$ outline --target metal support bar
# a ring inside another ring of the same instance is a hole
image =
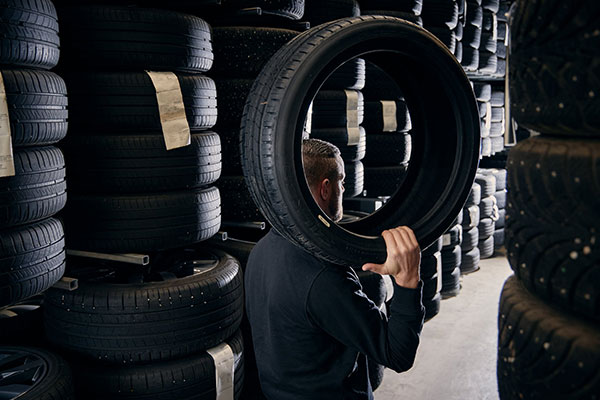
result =
[[[224,241],[228,240],[228,236],[227,232],[223,231],[219,231],[216,235],[214,235],[211,239],[217,240]]]
[[[150,261],[149,260],[149,255],[141,254],[130,253],[122,254],[114,254],[94,252],[67,249],[66,252],[67,255],[98,259],[121,262],[140,265],[148,265]]]
[[[265,230],[266,228],[266,223],[264,222],[241,222],[227,221],[223,221],[221,225],[224,227],[237,228],[245,228],[252,229]]]
[[[53,285],[53,287],[58,289],[70,291],[76,290],[78,287],[78,279],[63,276],[60,280]]]

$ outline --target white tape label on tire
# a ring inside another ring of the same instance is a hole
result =
[[[171,72],[164,72],[146,71],[152,81],[155,88],[163,134],[167,150],[183,147],[191,144],[191,137],[189,125],[186,117],[181,88],[177,76]]]
[[[452,241],[451,240],[451,234],[449,233],[447,233],[442,236],[443,246],[448,246],[450,245]]]
[[[345,90],[346,102],[347,127],[348,135],[348,141],[347,145],[357,145],[360,141],[360,133],[358,121],[358,92],[353,90]]]
[[[395,132],[397,129],[397,107],[395,101],[381,100],[380,102],[382,106],[383,128],[383,132]]]
[[[215,347],[207,350],[207,352],[213,359],[215,368],[216,390],[216,400],[234,400],[234,353],[230,346],[226,343],[223,343]]]
[[[6,92],[2,75],[0,72],[0,177],[6,177],[15,175],[14,161],[11,136],[10,125]]]

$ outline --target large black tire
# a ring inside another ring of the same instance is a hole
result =
[[[138,133],[149,132],[155,134],[162,131],[162,128],[155,88],[149,75],[144,72],[88,72],[82,73],[74,72],[65,75],[70,99],[69,129],[70,135],[84,135],[89,132],[97,132],[104,135],[126,131]],[[216,86],[211,78],[196,74],[177,73],[188,123],[191,130],[210,128],[215,125],[217,118]]]
[[[310,137],[326,141],[335,145],[340,151],[342,159],[346,162],[359,161],[363,159],[366,155],[367,137],[364,127],[359,126],[359,140],[358,144],[348,145],[349,139],[349,132],[348,128],[335,128],[311,129]]]
[[[66,225],[68,247],[80,250],[119,252],[147,252],[184,246],[202,241],[209,238],[218,232],[221,220],[220,194],[216,187],[141,195],[71,195],[66,212]]]
[[[73,388],[73,382],[69,365],[61,358],[54,354],[45,350],[30,347],[10,346],[0,346],[0,374],[3,378],[0,382],[0,392],[8,398],[16,398],[24,400],[76,400]]]
[[[132,276],[113,264],[85,261],[70,261],[70,276],[79,278],[79,288],[73,292],[50,288],[45,294],[44,317],[47,339],[56,346],[68,352],[87,359],[114,364],[131,364],[185,357],[218,345],[238,330],[242,316],[243,293],[241,268],[238,261],[220,250],[205,251],[185,251],[153,263],[150,270],[155,272],[145,276],[134,283],[128,283]]]
[[[508,198],[506,228],[506,244],[509,261],[515,273],[531,291],[549,301],[591,318],[600,319],[600,288],[597,283],[600,278],[600,241],[597,236],[600,223],[600,211],[596,204],[600,194],[600,144],[595,141],[538,137],[533,137],[522,142],[510,150],[508,165]]]
[[[64,138],[67,132],[67,90],[64,80],[59,76],[51,72],[28,70],[1,70],[2,76],[6,92],[12,142],[13,146],[46,145],[55,143]]]
[[[0,230],[0,307],[13,304],[44,291],[53,285],[63,276],[65,269],[64,234],[62,225],[58,220],[50,218],[43,221],[24,226],[5,229]]]
[[[51,0],[1,0],[0,5],[0,56],[0,65],[37,68],[44,69],[51,69],[57,65],[60,53],[59,48],[58,24],[56,10]]]
[[[512,115],[519,124],[526,128],[553,135],[598,136],[600,132],[600,97],[596,91],[598,76],[597,66],[600,62],[597,33],[600,28],[600,2],[575,1],[564,4],[551,0],[518,1],[511,27],[510,83]]]
[[[161,71],[206,72],[211,68],[213,61],[210,26],[203,19],[190,15],[171,11],[143,8],[93,5],[66,7],[59,9],[59,15],[63,40],[61,44],[61,66],[70,69],[146,70]]]
[[[88,363],[73,362],[76,392],[79,398],[99,400],[108,399],[122,400],[131,399],[188,399],[211,400],[217,398],[215,370],[215,362],[208,352],[200,352],[177,360],[157,361],[147,365],[107,366],[99,366]],[[240,399],[245,377],[244,369],[245,361],[242,336],[238,333],[225,341],[232,350],[234,357],[234,369],[233,373],[234,385],[234,399]]]
[[[499,333],[498,344],[497,375],[500,398],[505,400],[521,398],[528,399],[540,398],[549,399],[595,399],[600,391],[600,331],[597,325],[593,325],[555,309],[530,293],[513,275],[506,281],[501,295],[498,322]]]
[[[366,137],[366,141],[367,151],[363,162],[369,166],[379,166],[405,164],[409,162],[412,149],[411,134],[393,133],[369,133]]]
[[[364,190],[364,182],[365,180],[364,167],[361,161],[356,161],[354,162],[349,162],[345,163],[345,174],[344,187],[345,189],[343,195],[344,198],[350,198],[355,197],[361,194]]]
[[[403,132],[408,132],[412,128],[409,111],[405,102],[401,100],[394,100],[395,106],[395,113],[384,114],[384,104],[380,101],[369,101],[365,103],[365,111],[364,120],[362,124],[369,133],[376,133],[383,132],[386,127],[386,119],[390,118],[395,122],[396,128],[392,131]]]
[[[364,189],[366,190],[369,197],[388,196],[393,196],[401,187],[403,182],[406,177],[407,165],[403,164],[404,165],[377,167],[366,167],[364,172],[365,178]]]
[[[40,220],[54,215],[64,207],[66,203],[65,162],[62,152],[57,148],[49,146],[45,147],[35,147],[19,149],[14,152],[15,176],[0,178],[0,224],[3,228],[27,223]]]
[[[330,75],[323,85],[322,88],[326,90],[337,90],[341,89],[360,90],[365,86],[366,72],[365,60],[360,58],[356,58],[345,63]]]
[[[440,236],[451,224],[467,198],[479,156],[479,119],[471,86],[462,68],[444,46],[425,30],[396,18],[380,16],[364,16],[332,22],[304,32],[282,48],[267,64],[254,84],[246,105],[242,125],[244,135],[242,150],[244,173],[253,197],[271,224],[288,239],[306,248],[315,254],[332,262],[351,265],[367,261],[384,261],[385,245],[379,234],[383,229],[400,225],[411,226],[422,246],[426,247]],[[373,61],[393,76],[402,89],[413,122],[413,154],[403,186],[376,214],[345,225],[345,230],[326,219],[312,199],[301,165],[299,136],[309,104],[326,76],[342,62],[341,58],[350,59],[374,50],[390,52],[381,58],[378,52],[369,52],[363,58]],[[436,96],[421,96],[428,88],[436,92]],[[449,152],[446,148],[459,146],[460,152]],[[398,65],[403,65],[402,74],[398,75]],[[458,169],[464,172],[458,174],[453,172]],[[428,167],[423,168],[426,159]]]
[[[214,68],[210,73],[215,76],[236,78],[253,79],[257,76],[268,61],[280,48],[299,34],[299,32],[287,29],[258,27],[215,27],[213,31],[213,40],[215,52],[215,59]]]
[[[355,127],[359,125],[363,122],[364,114],[364,97],[360,91],[348,90],[320,90],[317,94],[313,101],[312,114],[312,126],[316,128],[347,127]],[[357,100],[356,108],[350,108],[348,100],[349,96],[356,96]]]
[[[191,145],[167,151],[163,135],[91,136],[71,136],[67,141],[67,159],[71,167],[69,178],[70,187],[80,193],[140,193],[170,191],[209,185],[219,178],[221,171],[221,149],[219,135],[213,132],[208,132],[191,134]]]

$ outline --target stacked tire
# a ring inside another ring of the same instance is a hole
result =
[[[495,202],[497,210],[497,214],[494,214],[494,249],[500,249],[504,244],[504,231],[506,211],[506,200],[507,196],[506,185],[506,179],[507,173],[506,169],[495,169],[497,168],[485,169],[478,169],[482,174],[494,176],[496,184],[496,190],[494,194]]]
[[[465,275],[477,271],[480,267],[479,263],[481,258],[479,247],[479,236],[480,210],[479,205],[481,201],[481,186],[476,182],[474,182],[468,199],[463,209],[463,218],[462,222],[463,238],[461,245],[461,274]]]
[[[366,194],[369,198],[386,197],[392,196],[400,186],[405,176],[411,154],[411,145],[412,141],[410,132],[412,128],[409,110],[400,90],[394,87],[393,83],[388,76],[375,65],[369,63],[367,67],[367,81],[365,89],[365,119],[363,124],[366,131],[366,155],[363,161],[365,166],[365,184]],[[384,91],[380,89],[387,86],[388,90]]]
[[[446,232],[442,237],[441,263],[442,265],[442,283],[441,294],[444,299],[456,296],[460,293],[461,285],[461,276],[462,254],[461,247],[463,231],[462,230],[462,212],[454,222],[454,223]]]
[[[309,137],[324,140],[337,146],[340,150],[345,166],[344,198],[353,198],[363,193],[365,180],[365,171],[362,161],[366,153],[367,140],[365,129],[361,126],[366,111],[364,97],[361,91],[365,85],[366,68],[364,59],[357,58],[347,62],[334,71],[314,98],[311,106],[312,112],[306,127],[309,132]]]
[[[361,14],[366,15],[388,15],[404,19],[417,24],[423,27],[423,20],[421,16],[423,8],[423,0],[360,0]]]
[[[443,42],[451,53],[457,55],[457,30],[460,37],[463,31],[457,26],[462,23],[459,17],[461,9],[459,2],[462,6],[462,11],[464,11],[464,0],[460,1],[454,0],[428,0],[424,2],[421,14],[424,28],[433,33],[437,38]]]
[[[490,100],[491,111],[490,120],[490,130],[489,135],[491,143],[491,155],[504,151],[504,147],[506,130],[505,109],[504,105],[505,101],[505,93],[504,88],[494,84],[492,88]]]
[[[501,299],[499,317],[499,345],[497,370],[499,393],[502,399],[543,397],[548,398],[596,398],[600,392],[600,290],[598,227],[600,223],[598,210],[600,142],[599,101],[595,91],[595,71],[592,66],[600,64],[597,48],[600,4],[593,2],[565,4],[560,13],[551,12],[555,3],[547,1],[519,1],[512,22],[510,75],[511,105],[517,123],[541,134],[523,141],[511,149],[508,158],[508,197],[506,227],[506,246],[511,267],[515,273],[505,284]],[[542,76],[546,79],[532,81],[530,76]]]
[[[443,239],[439,238],[436,242],[426,249],[421,252],[421,262],[420,273],[423,284],[423,296],[422,301],[425,308],[425,321],[429,320],[439,313],[442,297],[441,293],[443,281],[442,260],[442,249]]]
[[[486,175],[478,171],[475,181],[481,187],[481,199],[479,205],[479,210],[480,220],[478,225],[479,235],[479,241],[478,245],[481,259],[493,257],[494,251],[494,239],[495,223],[498,219],[498,208],[495,195],[496,191],[496,179],[494,175]]]
[[[74,291],[52,289],[45,293],[44,323],[48,341],[65,356],[73,368],[75,386],[79,398],[101,399],[166,398],[186,398],[213,399],[224,390],[232,398],[240,398],[244,380],[243,342],[239,329],[243,312],[243,280],[239,261],[219,250],[202,251],[188,248],[157,255],[144,272],[113,262],[103,262],[86,259],[70,261],[69,274],[79,280],[79,288]],[[218,366],[222,363],[229,368],[228,377]],[[222,385],[215,385],[217,376]]]
[[[492,140],[490,136],[491,132],[492,116],[492,108],[491,103],[492,91],[492,87],[490,83],[480,82],[472,82],[475,95],[477,100],[481,122],[481,157],[492,156]]]
[[[0,77],[4,86],[0,93],[0,102],[7,106],[7,115],[2,115],[3,125],[0,129],[3,152],[0,156],[0,247],[0,308],[12,306],[46,290],[62,278],[65,268],[64,232],[62,223],[52,217],[66,205],[65,161],[62,152],[53,145],[65,137],[67,130],[67,95],[65,83],[62,78],[49,70],[57,65],[59,58],[59,45],[57,15],[53,3],[47,0],[32,1],[4,0],[0,4],[0,65]],[[10,318],[0,318],[0,329],[9,341],[17,338],[22,332],[9,331],[19,318],[18,313],[9,312]]]
[[[465,23],[463,29],[463,33],[461,41],[462,52],[461,63],[466,72],[476,72],[479,67],[479,49],[481,42],[482,35],[483,9],[481,6],[481,0],[466,0],[466,8]]]
[[[221,219],[220,195],[218,189],[211,185],[219,178],[221,171],[220,141],[217,134],[209,130],[217,120],[215,81],[201,74],[210,69],[213,60],[210,26],[200,18],[170,11],[118,6],[70,6],[59,8],[63,32],[63,58],[60,66],[67,83],[72,101],[70,117],[70,136],[64,147],[72,173],[73,188],[66,214],[68,246],[74,249],[107,252],[148,252],[184,246],[208,239],[219,230]],[[176,85],[176,92],[182,102],[183,121],[191,132],[187,143],[181,143],[182,147],[167,150],[171,134],[166,121],[166,114],[160,111],[163,104],[157,98],[164,89],[155,85],[156,74]]]
[[[280,47],[298,35],[297,31],[287,29],[264,27],[232,26],[213,27],[213,45],[215,53],[215,62],[212,74],[215,78],[220,101],[219,118],[215,129],[221,136],[223,155],[223,174],[218,185],[221,191],[223,202],[223,220],[232,225],[248,222],[265,222],[265,219],[250,196],[242,171],[240,155],[240,124],[245,103],[253,83],[263,66]],[[239,239],[258,240],[266,231],[254,231],[251,238],[244,230],[230,232]]]
[[[305,12],[302,20],[308,21],[311,26],[316,26],[326,22],[341,18],[359,16],[361,13],[360,6],[357,0],[330,0],[326,1],[314,0],[305,0]]]

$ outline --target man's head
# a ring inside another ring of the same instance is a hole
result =
[[[344,164],[338,148],[330,143],[316,139],[307,139],[303,141],[302,153],[304,170],[307,182],[314,199],[322,210],[335,222],[341,220],[343,212],[342,199],[342,195],[344,191],[343,182],[345,178]]]

